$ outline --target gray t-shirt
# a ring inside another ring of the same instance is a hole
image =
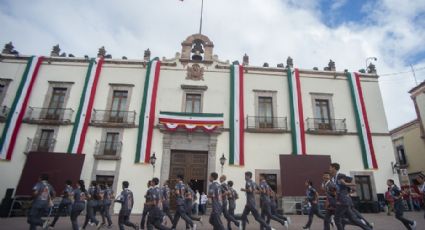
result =
[[[36,183],[37,184],[33,187],[33,191],[36,192],[36,196],[33,202],[36,205],[44,205],[48,204],[49,200],[53,197],[55,193],[53,187],[46,181],[43,181]]]
[[[221,187],[220,185],[216,180],[209,185],[208,194],[211,198],[212,202],[212,212],[215,213],[220,213],[222,209],[222,200]]]
[[[268,194],[270,189],[271,189],[270,187],[265,180],[263,180],[261,181],[259,186],[261,191],[260,198],[262,202],[270,202],[270,198]]]
[[[257,184],[256,186],[255,182],[250,179],[248,180],[246,180],[246,182],[245,189],[247,190],[246,193],[247,202],[246,204],[250,206],[255,207],[255,194],[254,192],[257,188]],[[252,191],[247,191],[250,190]]]
[[[131,212],[134,203],[134,199],[132,191],[127,188],[121,192],[121,193],[117,201],[122,204],[120,212]]]
[[[183,205],[184,205],[184,196],[187,190],[186,185],[181,181],[179,182],[175,185],[175,190],[179,192],[179,193],[176,197],[176,204],[180,206]]]
[[[350,206],[352,203],[351,197],[349,195],[350,187],[347,186],[340,181],[346,179],[346,175],[338,173],[333,179],[333,183],[334,182],[336,186],[337,196],[336,198],[337,204]]]

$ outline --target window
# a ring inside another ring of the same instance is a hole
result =
[[[202,98],[201,94],[189,93],[186,94],[185,112],[190,113],[201,113],[201,98]]]
[[[54,142],[53,136],[54,134],[54,130],[48,129],[42,129],[41,132],[40,139],[35,141],[39,142],[37,144],[37,151],[42,152],[49,152],[50,147],[51,147]]]
[[[396,147],[397,157],[398,161],[400,165],[406,165],[407,163],[407,159],[405,154],[405,150],[403,145],[400,145]]]
[[[114,176],[100,175],[96,175],[96,182],[99,184],[106,184],[111,188],[112,188],[114,180]]]
[[[316,99],[315,102],[315,115],[316,121],[318,124],[318,128],[321,129],[332,129],[330,122],[331,120],[330,114],[329,101],[324,99]]]
[[[106,135],[106,140],[104,143],[104,149],[103,154],[106,155],[116,155],[120,146],[119,137],[119,133],[117,132],[108,132]]]
[[[113,92],[111,108],[109,119],[109,121],[114,122],[123,122],[126,112],[127,103],[128,95],[128,91],[118,90],[114,90]]]
[[[67,88],[58,87],[54,87],[53,89],[51,98],[48,107],[46,117],[48,119],[56,120],[60,119],[60,118],[63,113],[63,109],[66,95],[67,91]]]
[[[273,102],[272,97],[264,97],[260,96],[259,98],[258,96],[258,118],[259,128],[272,128],[273,126]]]
[[[372,188],[371,183],[370,176],[355,176],[356,190],[358,196],[361,201],[371,201],[373,200],[372,193]]]
[[[8,87],[11,80],[9,79],[0,79],[0,105],[4,104],[3,103],[4,98],[5,98]]]
[[[277,192],[277,176],[276,174],[272,174],[260,173],[262,174],[259,174],[264,176],[266,181],[271,188],[276,194]]]

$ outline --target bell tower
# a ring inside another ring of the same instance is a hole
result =
[[[181,56],[180,61],[185,62],[212,62],[213,60],[213,48],[214,46],[210,39],[206,36],[201,34],[194,34],[186,38],[186,40],[181,43],[182,47],[182,52]]]

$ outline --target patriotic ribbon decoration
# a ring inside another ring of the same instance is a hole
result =
[[[152,139],[153,130],[155,118],[156,99],[157,95],[159,77],[160,71],[160,67],[161,63],[156,58],[148,63],[144,86],[143,96],[141,110],[139,121],[138,137],[137,142],[135,162],[138,163],[148,163],[150,159],[150,155]]]
[[[305,133],[304,126],[303,108],[302,101],[301,90],[301,86],[299,72],[297,68],[294,69],[288,68],[287,73],[288,82],[289,90],[290,104],[291,122],[292,144],[292,154],[297,155],[305,155],[306,153]]]
[[[211,132],[219,127],[223,126],[224,122],[223,118],[223,114],[199,113],[189,113],[167,112],[160,112],[159,119],[159,123],[164,125],[165,129],[172,131],[176,130],[180,127],[185,129],[189,131],[193,131],[197,129],[201,129],[207,132]]]
[[[244,166],[244,125],[245,121],[244,112],[244,70],[242,65],[232,65],[230,69],[230,111],[229,122],[230,126],[229,155],[230,155],[229,164],[234,165]]]
[[[89,63],[82,94],[80,99],[80,103],[79,107],[77,111],[76,118],[73,128],[71,136],[70,143],[68,147],[68,153],[82,154],[83,150],[88,127],[91,118],[91,114],[93,109],[94,100],[101,71],[104,61],[103,57],[96,59],[92,58]]]
[[[360,75],[357,73],[351,73],[349,71],[346,75],[349,83],[353,104],[356,120],[358,135],[360,142],[364,167],[366,169],[377,169],[378,167],[371,135],[365,104],[363,96],[363,93],[360,81]]]
[[[23,118],[25,114],[28,102],[30,97],[42,63],[45,58],[41,56],[39,57],[33,56],[29,58],[23,75],[19,85],[8,116],[2,134],[0,141],[0,159],[5,160],[11,160],[13,152],[22,122]]]

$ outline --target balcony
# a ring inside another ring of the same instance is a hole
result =
[[[343,134],[347,133],[346,120],[347,119],[331,119],[311,118],[307,118],[306,120],[307,132],[317,134]]]
[[[94,158],[100,160],[120,160],[121,158],[122,141],[117,142],[97,141],[96,142]]]
[[[94,109],[93,112],[91,120],[91,124],[94,126],[107,127],[122,127],[127,128],[136,127],[135,122],[136,116],[136,112],[134,111],[129,111],[107,110],[98,110]]]
[[[0,122],[4,122],[8,119],[7,118],[10,111],[10,107],[9,109],[7,106],[2,106],[0,109]]]
[[[52,139],[34,138],[36,139],[27,138],[26,148],[25,149],[24,153],[35,152],[53,152],[56,141],[57,140],[50,138]]]
[[[247,131],[252,132],[271,132],[282,133],[287,131],[287,117],[275,117],[255,116],[247,116],[246,122],[247,124]]]
[[[69,108],[42,108],[28,107],[27,113],[26,114],[23,121],[32,124],[37,124],[58,125],[66,125],[71,124],[71,120],[74,110]]]

